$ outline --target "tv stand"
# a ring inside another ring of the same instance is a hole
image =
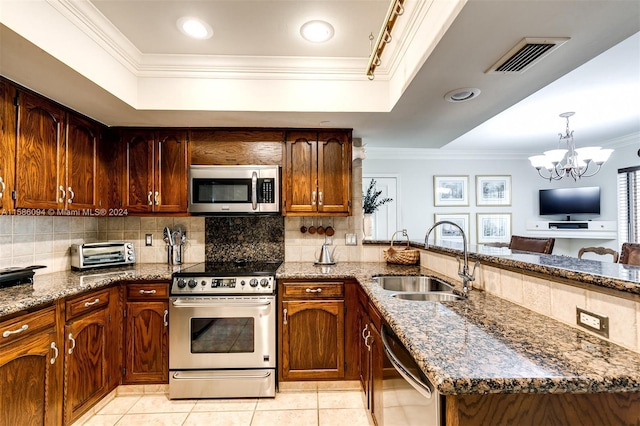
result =
[[[527,221],[526,225],[527,235],[532,236],[563,238],[590,239],[617,239],[617,225],[616,221],[568,221]]]

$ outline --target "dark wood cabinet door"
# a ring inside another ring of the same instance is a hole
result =
[[[56,426],[61,424],[61,405],[62,351],[55,342],[55,334],[52,330],[36,334],[0,348],[0,423],[8,425],[45,425]]]
[[[0,157],[0,209],[11,209],[13,205],[11,193],[14,187],[15,157],[16,141],[16,114],[14,102],[15,94],[15,88],[4,81],[0,81],[0,151],[2,154]]]
[[[289,213],[308,214],[317,212],[318,195],[317,190],[317,132],[287,132],[285,147],[286,151],[283,175],[284,187],[283,194],[284,200],[284,212]]]
[[[340,379],[344,377],[344,300],[327,300],[325,301],[283,301],[282,348],[282,375],[284,379]]]
[[[168,383],[168,301],[148,301],[146,302],[128,302],[126,306],[125,347],[125,369],[124,382],[128,384],[155,383]]]
[[[123,132],[123,139],[125,156],[124,197],[124,202],[122,207],[131,212],[151,212],[153,208],[153,175],[154,151],[153,147],[154,135],[152,131],[140,130],[128,130]]]
[[[94,209],[98,206],[97,202],[98,192],[97,156],[98,150],[99,130],[96,124],[70,113],[67,121],[66,144],[66,173],[67,209]]]
[[[370,396],[369,400],[370,404],[370,411],[376,425],[383,426],[383,400],[383,390],[384,358],[383,349],[380,332],[372,321],[369,324],[370,337],[367,342],[370,349]]]
[[[106,394],[110,389],[109,365],[111,361],[109,355],[110,345],[109,316],[108,308],[104,307],[68,324],[65,328],[65,374],[64,417],[65,424],[69,424],[74,421]]]
[[[351,175],[351,141],[348,134],[344,132],[321,132],[318,136],[318,204],[318,212],[323,213],[341,214],[350,213]]]
[[[19,96],[18,117],[18,132],[16,154],[16,183],[17,198],[15,203],[17,208],[60,208],[64,206],[66,191],[64,187],[63,152],[63,125],[64,113],[61,108],[43,99],[22,91]]]
[[[370,394],[370,353],[368,343],[370,339],[369,320],[366,309],[358,302],[357,311],[357,322],[360,333],[358,337],[357,349],[358,359],[358,367],[359,379],[365,395],[367,403],[367,408],[371,407]]]
[[[155,181],[153,199],[154,201],[153,210],[159,212],[187,212],[187,131],[160,130],[155,144],[156,148],[156,164]]]

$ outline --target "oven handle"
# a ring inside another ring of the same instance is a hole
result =
[[[180,300],[176,300],[172,302],[174,307],[231,307],[266,307],[271,305],[271,301],[261,302],[256,302],[234,301],[225,300],[224,302],[207,301],[201,302],[184,302]]]
[[[212,374],[208,374],[201,372],[175,372],[172,377],[177,380],[191,380],[214,379],[224,380],[233,379],[260,379],[269,377],[272,373],[269,371],[262,374],[257,374],[253,375],[249,374],[243,375],[225,375],[213,373]]]

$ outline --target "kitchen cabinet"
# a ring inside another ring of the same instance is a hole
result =
[[[112,287],[72,298],[65,302],[66,324],[64,328],[65,346],[64,393],[64,423],[69,424],[73,422],[110,391],[116,387],[119,381],[115,368],[119,365],[121,345],[117,343],[119,324],[112,321],[118,299],[118,287]]]
[[[306,281],[304,282],[280,282],[278,291],[281,298],[279,304],[279,319],[281,326],[279,337],[279,377],[281,381],[294,380],[345,379],[345,332],[344,321],[345,317],[344,282],[338,281]]]
[[[14,103],[16,92],[14,86],[0,79],[0,152],[2,152],[2,156],[0,156],[0,209],[13,209],[13,201],[11,197],[11,193],[14,188],[15,158],[16,140],[16,111]]]
[[[168,302],[169,284],[162,282],[157,283],[125,283],[126,304],[125,315],[125,331],[124,372],[123,383],[128,384],[168,383]]]
[[[16,199],[15,208],[92,209],[99,205],[98,192],[98,161],[97,156],[100,131],[99,125],[73,113],[68,113],[61,107],[38,96],[25,92],[19,92],[18,99],[17,141],[16,154]]]
[[[122,208],[131,213],[173,213],[186,212],[187,208],[187,130],[180,130],[164,129],[159,131],[144,129],[123,129],[122,135],[124,158],[124,194]]]
[[[13,425],[30,425],[34,424],[55,426],[61,424],[62,411],[60,402],[62,398],[62,354],[56,332],[56,312],[54,307],[48,307],[13,319],[0,322],[0,418],[2,424]]]
[[[328,131],[324,132],[306,131],[290,131],[286,135],[284,168],[283,175],[283,214],[291,216],[346,216],[351,214],[351,156],[352,144],[350,131]]]
[[[382,425],[382,414],[383,404],[382,400],[383,392],[382,392],[384,369],[384,359],[383,350],[380,332],[382,324],[381,316],[377,309],[371,304],[361,288],[359,290],[358,296],[359,302],[357,322],[361,328],[361,338],[358,342],[359,364],[359,375],[370,415],[376,425]]]

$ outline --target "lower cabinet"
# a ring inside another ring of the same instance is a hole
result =
[[[154,283],[134,284],[130,283],[125,286],[126,297],[125,314],[125,341],[123,382],[127,384],[168,383],[168,299],[169,283]]]
[[[62,355],[55,328],[55,307],[50,307],[0,323],[0,423],[8,425],[61,425],[62,412],[60,402],[62,399]]]
[[[117,351],[120,346],[113,337],[114,329],[111,324],[113,316],[112,311],[118,299],[118,287],[113,287],[74,298],[66,301],[65,308],[67,321],[64,329],[65,343],[64,394],[64,423],[69,424],[73,422],[109,392],[118,385],[119,378],[114,376],[114,365],[118,364]]]
[[[295,380],[345,379],[345,317],[344,282],[279,282],[280,308],[279,317],[280,323],[279,346],[279,377],[280,381]]]

